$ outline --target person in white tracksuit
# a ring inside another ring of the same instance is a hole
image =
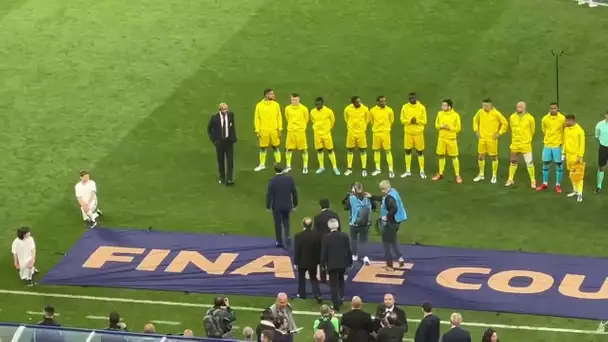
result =
[[[34,282],[33,277],[36,272],[35,264],[36,258],[36,246],[29,227],[20,227],[17,231],[17,238],[13,241],[11,250],[13,255],[14,266],[19,272],[20,278],[25,282],[27,286],[33,286]]]
[[[88,171],[84,170],[80,170],[80,181],[75,186],[75,195],[79,203],[83,219],[91,229],[97,225],[97,218],[103,214],[98,207],[97,189],[95,181],[91,180]]]

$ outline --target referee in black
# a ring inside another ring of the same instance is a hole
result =
[[[342,304],[342,299],[344,295],[344,280],[346,269],[352,266],[352,253],[349,236],[343,232],[338,231],[339,224],[336,219],[331,219],[328,223],[331,232],[323,237],[321,248],[321,268],[328,271],[331,290],[331,298],[334,311],[339,311]]]
[[[218,112],[211,116],[207,128],[207,132],[211,141],[216,148],[219,178],[219,184],[225,184],[229,186],[234,185],[233,178],[234,143],[237,141],[235,124],[234,119],[234,113],[229,111],[227,103],[220,103]]]

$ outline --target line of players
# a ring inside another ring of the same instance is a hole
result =
[[[550,103],[549,113],[543,117],[541,125],[544,136],[543,163],[543,183],[537,187],[532,152],[532,142],[536,129],[535,118],[527,111],[525,102],[517,103],[516,110],[507,120],[500,111],[493,107],[491,99],[485,99],[473,119],[473,129],[478,138],[478,155],[479,173],[474,179],[475,183],[484,180],[486,157],[491,160],[491,183],[497,183],[499,137],[511,129],[511,158],[506,187],[512,186],[518,165],[518,156],[522,156],[530,177],[530,186],[540,191],[548,188],[550,165],[555,163],[556,175],[556,192],[561,193],[561,182],[563,175],[563,162],[565,161],[573,182],[573,191],[570,196],[582,201],[585,143],[585,133],[572,115],[565,116],[559,112],[557,103]],[[358,96],[352,96],[351,103],[343,110],[347,129],[346,145],[347,151],[347,169],[344,174],[351,175],[355,150],[359,151],[362,169],[361,176],[367,176],[367,130],[371,123],[373,136],[372,148],[374,155],[375,169],[371,175],[381,174],[381,152],[384,151],[390,179],[395,177],[393,157],[391,151],[391,129],[395,119],[394,111],[387,104],[386,97],[378,95],[376,105],[370,109],[362,103]],[[306,128],[311,120],[314,133],[314,146],[317,153],[318,165],[317,174],[324,172],[324,153],[328,154],[334,173],[340,175],[336,159],[331,131],[335,124],[335,113],[324,104],[323,98],[318,97],[312,110],[301,104],[299,95],[294,93],[291,97],[291,104],[284,108],[287,125],[287,133],[285,145],[286,172],[290,172],[293,151],[301,152],[303,160],[303,173],[308,174],[308,151]],[[441,101],[441,109],[437,114],[434,127],[439,132],[436,152],[438,159],[438,171],[432,179],[436,181],[444,178],[447,156],[451,159],[457,184],[463,182],[460,172],[458,138],[462,128],[460,115],[453,109],[453,103],[449,98]],[[263,100],[256,105],[254,119],[255,130],[260,148],[260,162],[255,171],[265,170],[267,148],[273,149],[276,163],[281,162],[280,142],[283,126],[281,110],[272,89],[265,89]],[[425,140],[424,133],[427,122],[426,107],[418,101],[415,93],[409,93],[409,102],[402,106],[399,118],[404,127],[405,171],[400,178],[411,177],[412,154],[416,152],[421,178],[426,178],[424,163]]]

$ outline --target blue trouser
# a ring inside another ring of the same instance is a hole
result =
[[[562,150],[562,147],[546,147],[546,145],[543,149],[542,156],[543,166],[542,170],[543,176],[543,183],[548,183],[549,181],[550,164],[552,162],[556,164],[556,184],[561,184],[563,176]]]
[[[359,251],[359,246],[363,247],[364,251],[362,253],[363,256],[366,256],[364,247],[368,241],[369,232],[370,226],[352,226],[351,224],[350,228],[351,244],[351,249],[354,256],[357,256]]]
[[[399,246],[397,233],[399,228],[400,223],[395,222],[387,221],[382,230],[382,241],[384,249],[386,263],[387,267],[393,267],[393,261],[401,258],[402,256],[399,250]]]
[[[289,248],[291,244],[290,233],[290,216],[291,210],[273,210],[273,214],[275,233],[275,237],[277,244],[282,245]]]

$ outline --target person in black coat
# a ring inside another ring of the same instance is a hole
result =
[[[226,103],[219,104],[219,111],[210,118],[207,128],[207,132],[211,141],[215,147],[217,155],[217,160],[220,184],[233,185],[233,172],[234,150],[233,145],[237,141],[234,117],[234,113],[229,111]]]
[[[344,293],[344,277],[346,269],[352,266],[352,252],[350,244],[350,239],[347,234],[338,231],[339,224],[337,220],[331,219],[328,223],[331,232],[324,237],[322,241],[321,254],[321,268],[326,269],[329,275],[330,284],[332,295],[331,293],[333,307],[335,311],[339,311]]]
[[[255,333],[256,331],[257,342],[261,342],[262,340],[262,332],[266,330],[273,331],[275,330],[274,319],[273,313],[270,309],[266,309],[261,313],[260,318],[260,323],[257,325]]]
[[[285,167],[277,163],[275,166],[276,175],[269,181],[266,197],[266,209],[272,212],[274,220],[276,247],[291,246],[290,229],[290,217],[291,211],[295,210],[298,204],[298,196],[295,183],[292,177],[283,173]]]
[[[360,297],[356,296],[352,298],[351,306],[351,310],[342,315],[340,324],[342,328],[342,339],[346,342],[369,342],[371,333],[373,333],[373,321],[371,315],[361,309],[362,305],[362,301]]]
[[[383,323],[388,315],[391,313],[395,313],[397,318],[395,325],[404,327],[405,332],[409,331],[408,330],[408,324],[406,315],[405,311],[396,306],[394,296],[389,293],[384,295],[384,302],[378,306],[375,317],[375,321],[374,330],[377,331],[381,328]]]
[[[402,342],[406,331],[406,326],[402,325],[398,325],[398,320],[396,312],[390,312],[386,317],[384,326],[378,331],[376,338],[376,342]]]
[[[308,273],[313,293],[318,302],[322,303],[319,283],[317,276],[317,268],[320,264],[321,246],[321,235],[312,229],[313,222],[311,218],[307,217],[302,222],[304,230],[295,235],[294,243],[295,247],[294,262],[298,272],[298,298],[306,299],[306,273]]]
[[[424,314],[424,317],[421,321],[417,329],[415,337],[415,342],[438,342],[440,337],[440,318],[432,313],[432,304],[429,302],[424,302],[422,305],[422,310]]]
[[[442,342],[472,342],[471,334],[466,330],[460,327],[462,321],[462,317],[460,313],[453,313],[450,318],[451,325],[451,329],[442,336]]]
[[[321,208],[321,212],[314,217],[314,230],[321,234],[321,238],[330,232],[328,225],[329,219],[334,219],[338,220],[339,227],[337,231],[341,231],[339,215],[330,209],[330,203],[329,199],[323,198],[319,202]],[[320,280],[323,284],[327,282],[327,274],[325,270],[321,270],[320,275]]]

